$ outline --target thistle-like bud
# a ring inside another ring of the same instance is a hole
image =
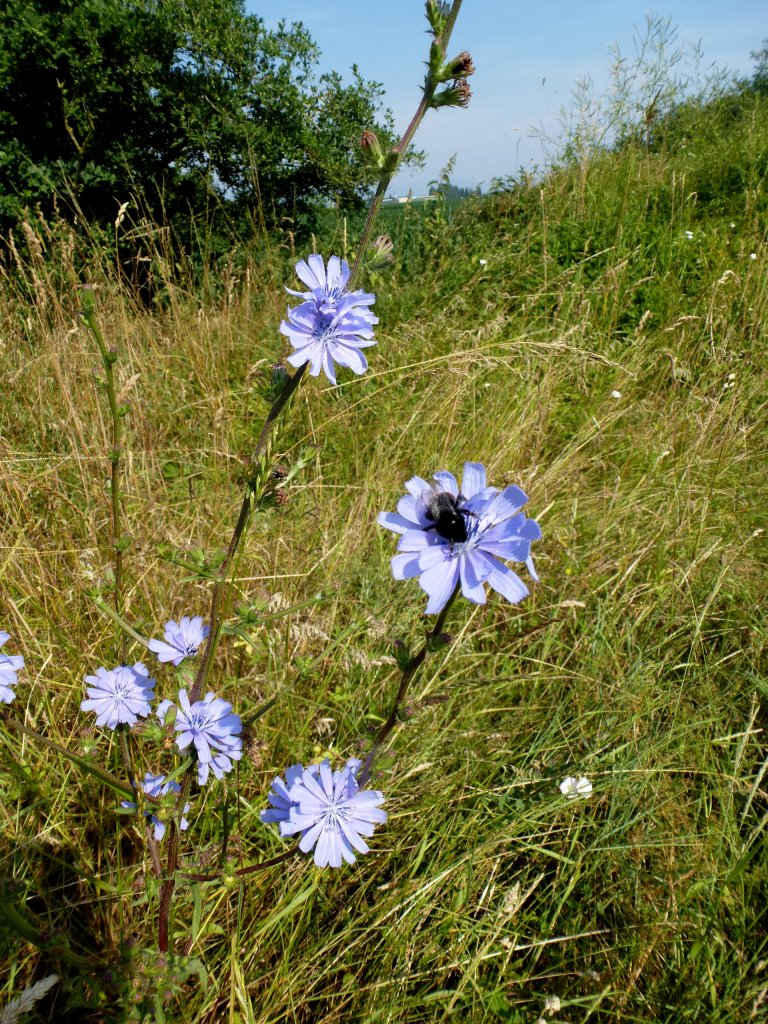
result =
[[[459,97],[458,105],[464,108],[468,107],[472,94],[469,85],[464,79],[455,83],[455,87]]]
[[[385,152],[375,133],[367,128],[358,140],[366,165],[376,170],[381,175],[389,175],[395,171],[400,157],[400,153],[397,147],[392,147]]]
[[[362,132],[359,141],[359,145],[368,164],[376,167],[380,166],[384,156],[382,148],[377,136],[372,130],[367,129]]]
[[[393,254],[394,244],[389,236],[384,234],[377,237],[370,247],[370,254],[368,260],[368,267],[371,269],[379,269],[392,263],[394,258]]]
[[[429,105],[435,109],[445,106],[461,107],[466,108],[471,97],[471,91],[466,80],[453,81],[455,82],[451,85],[434,94]]]
[[[471,56],[468,51],[462,51],[458,56],[454,58],[446,64],[446,68],[449,73],[447,77],[458,80],[466,78],[473,74],[475,70]]]
[[[454,80],[454,85],[473,74],[475,70],[471,56],[467,51],[463,51],[457,56],[447,61],[440,40],[435,40],[431,45],[428,67],[429,67],[428,80],[435,85]]]

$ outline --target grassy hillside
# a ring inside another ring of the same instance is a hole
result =
[[[189,870],[213,871],[225,831],[233,865],[263,860],[288,846],[258,820],[272,777],[290,763],[359,752],[387,712],[398,682],[391,641],[420,642],[425,599],[415,584],[391,580],[394,539],[375,524],[378,510],[394,508],[407,478],[482,460],[494,484],[519,483],[545,535],[534,549],[541,582],[524,604],[454,605],[447,624],[451,639],[418,676],[409,717],[394,734],[373,780],[386,794],[390,819],[354,867],[323,873],[301,856],[230,886],[222,879],[178,888],[175,927],[208,972],[207,988],[192,979],[169,1007],[169,1019],[303,1024],[534,1021],[748,1022],[768,1017],[766,902],[766,444],[768,281],[766,107],[754,99],[733,110],[703,111],[652,144],[629,143],[487,199],[393,223],[397,263],[372,281],[381,323],[365,377],[303,383],[281,444],[286,467],[311,445],[288,501],[257,516],[237,570],[240,598],[279,615],[254,633],[252,645],[227,637],[214,685],[245,717],[280,693],[254,731],[236,776],[197,795],[182,849]],[[0,864],[6,899],[77,953],[99,952],[115,966],[97,985],[4,926],[2,1003],[51,970],[62,976],[37,1020],[128,1020],[116,979],[132,956],[137,992],[147,978],[139,950],[156,946],[156,899],[147,897],[148,862],[137,821],[116,815],[117,795],[17,730],[17,721],[119,772],[118,748],[79,711],[85,673],[114,662],[114,628],[92,602],[108,571],[108,419],[92,373],[99,354],[77,315],[79,282],[94,281],[100,319],[128,402],[125,499],[132,542],[126,554],[128,617],[143,631],[158,636],[166,618],[206,612],[208,586],[159,556],[160,545],[214,552],[227,546],[241,496],[241,457],[252,447],[264,417],[263,376],[279,355],[289,256],[273,241],[251,266],[229,268],[200,301],[153,252],[162,299],[150,313],[63,227],[29,221],[26,257],[8,264],[0,316],[0,572],[0,626],[27,661],[14,704],[4,708]],[[557,787],[563,776],[584,774],[595,787],[589,800],[567,801]],[[321,252],[339,251],[341,234],[317,242]],[[158,666],[157,679],[170,691],[172,674]]]

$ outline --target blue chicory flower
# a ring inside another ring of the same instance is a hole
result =
[[[232,712],[232,705],[209,692],[203,700],[190,704],[186,689],[181,689],[178,696],[178,704],[174,727],[179,734],[176,741],[180,751],[193,742],[197,754],[198,762],[198,782],[202,787],[208,780],[210,770],[218,780],[233,767],[233,761],[241,759],[242,753],[242,741],[239,736],[242,726],[240,717]],[[169,703],[163,701],[166,712]]]
[[[350,273],[347,261],[331,255],[326,269],[321,255],[314,254],[296,264],[296,273],[310,291],[300,292],[285,288],[288,293],[305,299],[301,304],[288,310],[288,319],[281,322],[280,330],[289,340],[295,351],[288,356],[288,362],[297,368],[310,361],[310,374],[317,377],[322,369],[332,384],[336,383],[334,363],[348,367],[359,375],[367,369],[367,361],[360,350],[375,344],[372,327],[379,320],[368,308],[375,300],[375,296],[359,290],[348,292],[346,286]]]
[[[301,778],[305,769],[301,763],[297,763],[286,769],[285,780],[277,775],[273,780],[268,796],[271,807],[260,812],[260,818],[262,822],[267,823],[285,821],[289,819],[290,808],[295,805],[295,801],[291,799],[290,790]],[[344,769],[348,769],[355,777],[363,762],[358,758],[349,758]],[[320,764],[310,764],[306,770],[317,776],[320,770]],[[338,770],[335,775],[339,774]]]
[[[520,511],[529,499],[519,487],[511,485],[501,490],[487,486],[485,469],[481,463],[466,462],[464,466],[461,491],[453,474],[444,471],[435,473],[432,483],[416,476],[406,483],[407,494],[400,499],[396,513],[382,512],[377,519],[381,525],[401,535],[397,554],[390,560],[395,579],[418,577],[421,587],[429,596],[426,614],[437,614],[445,605],[460,581],[462,594],[473,603],[485,604],[485,582],[512,603],[520,602],[530,592],[518,576],[500,562],[499,558],[525,563],[532,578],[538,580],[530,553],[530,543],[542,537],[539,525]]]
[[[289,812],[294,803],[290,796],[290,789],[302,777],[304,770],[302,763],[297,763],[287,768],[285,772],[285,779],[279,776],[274,777],[268,796],[271,807],[260,812],[260,818],[262,822],[267,823],[286,821],[289,819]]]
[[[154,696],[155,679],[149,678],[149,670],[140,662],[132,666],[120,666],[108,671],[102,667],[98,668],[96,676],[86,676],[85,681],[93,685],[85,688],[89,697],[81,702],[80,709],[84,711],[92,710],[97,713],[96,726],[106,725],[112,729],[121,724],[135,725],[139,717],[144,717],[150,714],[150,702]]]
[[[203,624],[202,616],[189,617],[184,615],[178,623],[172,620],[165,624],[165,641],[153,639],[149,641],[148,646],[149,650],[156,654],[160,663],[171,662],[176,667],[186,658],[197,654],[200,646],[209,634],[210,630],[208,626]]]
[[[143,791],[152,798],[161,798],[170,792],[179,793],[181,789],[180,785],[175,781],[166,781],[166,775],[146,772],[142,786]],[[163,839],[166,829],[166,824],[150,811],[146,811],[145,814],[154,826],[154,839],[159,842]],[[180,831],[185,831],[189,826],[189,822],[184,816],[189,810],[191,805],[186,802],[179,823]],[[120,805],[125,808],[135,808],[136,804],[131,801],[123,800]]]
[[[11,703],[15,698],[15,693],[12,688],[18,681],[17,672],[24,667],[24,658],[20,655],[7,655],[0,652],[0,702]],[[0,648],[10,639],[10,634],[0,630]]]
[[[388,816],[380,807],[385,798],[380,791],[360,790],[355,776],[361,763],[355,760],[333,773],[328,760],[303,770],[287,790],[278,797],[289,807],[276,806],[276,816],[270,820],[279,820],[280,833],[284,836],[300,833],[299,849],[308,854],[314,847],[314,862],[319,867],[340,867],[343,860],[352,865],[356,860],[355,852],[366,853],[370,850],[363,838],[372,836],[376,824],[385,823]]]

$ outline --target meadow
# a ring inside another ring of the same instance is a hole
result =
[[[766,238],[768,135],[765,101],[688,110],[667,139],[640,138],[564,160],[540,180],[522,178],[491,196],[388,215],[396,262],[368,276],[380,321],[367,375],[304,380],[279,441],[281,465],[302,467],[278,501],[258,512],[236,566],[236,598],[253,609],[253,629],[222,642],[214,685],[246,718],[274,700],[248,733],[246,754],[225,786],[194,795],[194,827],[182,837],[182,865],[218,877],[178,887],[172,928],[200,973],[178,988],[167,1008],[169,1021],[277,1024],[588,1021],[745,1023],[768,1019],[766,661],[768,294]],[[13,705],[3,708],[1,1002],[53,971],[61,981],[26,1020],[125,1021],[145,979],[140,950],[156,946],[157,912],[141,827],[118,813],[116,793],[16,728],[17,721],[82,755],[118,771],[118,747],[80,711],[85,675],[114,654],[115,630],[93,599],[109,592],[109,416],[93,377],[99,354],[79,314],[83,281],[94,285],[96,317],[116,360],[120,400],[127,403],[124,473],[126,616],[145,635],[159,635],[165,619],[207,612],[210,586],[177,562],[225,549],[240,504],[244,462],[266,416],[265,380],[286,349],[278,332],[292,279],[292,238],[264,237],[254,258],[225,265],[200,288],[148,230],[145,250],[155,301],[142,303],[105,255],[64,226],[31,213],[0,279],[0,508],[0,623],[27,664]],[[429,656],[372,781],[386,796],[389,819],[354,866],[323,872],[301,855],[238,880],[230,868],[277,856],[289,845],[259,820],[271,781],[288,763],[359,755],[388,711],[398,683],[393,641],[418,645],[428,624],[418,584],[392,580],[393,536],[376,524],[378,511],[394,508],[407,478],[461,468],[466,460],[485,463],[492,483],[522,486],[544,535],[533,550],[540,581],[521,605],[455,603],[447,620],[449,643]],[[340,220],[305,250],[342,254],[352,234]],[[594,790],[587,799],[566,800],[557,784],[568,775],[587,776]],[[112,965],[91,975],[77,957]]]

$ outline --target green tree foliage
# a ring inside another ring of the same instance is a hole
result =
[[[752,89],[756,92],[762,95],[768,95],[768,39],[764,39],[760,49],[751,53],[751,56],[754,62],[754,71],[750,84]]]
[[[338,74],[317,75],[318,50],[301,23],[268,30],[260,18],[244,14],[244,0],[0,0],[0,228],[9,228],[26,206],[40,204],[47,211],[58,196],[61,210],[82,211],[89,220],[109,225],[123,202],[130,198],[156,222],[169,223],[182,238],[188,237],[196,218],[242,231],[256,203],[272,224],[285,215],[296,217],[330,201],[353,208],[364,195],[370,180],[356,149],[361,129],[372,126],[387,140],[391,123],[379,113],[381,87],[354,73],[353,83],[345,86]]]

